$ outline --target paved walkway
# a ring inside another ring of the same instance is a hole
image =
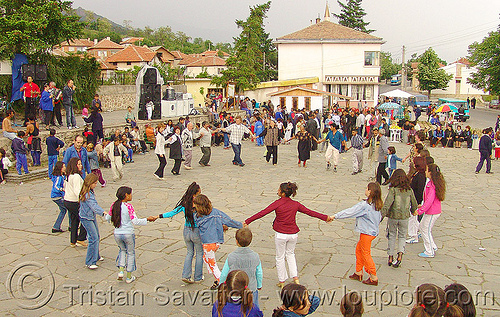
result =
[[[117,254],[112,226],[99,218],[101,238],[101,254],[105,259],[94,272],[84,267],[85,249],[69,247],[69,233],[49,234],[59,210],[49,197],[51,182],[45,179],[20,185],[11,183],[0,187],[0,256],[0,275],[6,279],[11,271],[12,291],[19,300],[13,300],[4,287],[0,288],[0,308],[5,315],[26,316],[133,316],[208,316],[211,312],[209,287],[214,280],[205,270],[205,280],[202,285],[183,285],[180,280],[185,250],[182,234],[184,220],[181,215],[136,228],[137,279],[132,285],[117,281],[114,260]],[[353,232],[354,220],[342,220],[327,224],[303,215],[297,217],[301,230],[296,251],[301,282],[311,290],[316,290],[326,300],[314,316],[340,316],[338,305],[344,288],[348,290],[368,291],[364,306],[368,316],[406,316],[410,309],[401,302],[408,302],[416,286],[429,281],[443,287],[453,282],[464,283],[472,293],[491,291],[497,294],[494,304],[489,295],[486,304],[478,305],[478,316],[499,316],[500,312],[498,297],[500,293],[499,214],[499,162],[493,161],[494,175],[474,174],[473,170],[479,156],[476,150],[439,148],[430,150],[446,176],[448,190],[441,217],[435,226],[434,234],[439,250],[435,259],[421,259],[416,256],[423,248],[423,244],[409,245],[401,268],[396,269],[386,266],[387,240],[384,236],[385,223],[381,225],[381,234],[374,242],[372,251],[380,280],[379,287],[370,287],[348,279],[354,268],[354,249],[359,235]],[[350,176],[351,154],[342,154],[338,173],[326,172],[323,155],[314,151],[307,169],[296,166],[296,144],[279,146],[279,162],[276,167],[266,163],[263,157],[264,149],[245,141],[242,156],[246,166],[242,168],[231,165],[232,151],[214,148],[210,167],[202,168],[197,165],[191,171],[181,170],[181,177],[168,174],[163,182],[152,176],[158,162],[153,153],[135,157],[135,163],[125,165],[125,177],[120,181],[96,190],[97,199],[104,209],[109,209],[118,186],[125,185],[133,187],[133,204],[140,218],[171,210],[192,181],[197,181],[216,207],[241,221],[275,201],[278,185],[285,180],[297,182],[299,189],[296,199],[316,211],[332,214],[353,205],[361,199],[370,174],[368,164],[361,175]],[[278,304],[272,223],[273,215],[250,224],[255,237],[250,247],[260,254],[264,272],[264,284],[260,296],[260,305],[267,317]],[[34,268],[27,265],[26,261],[34,261],[46,267],[27,277],[24,284],[25,295],[34,295],[41,288],[42,294],[34,300],[23,299],[17,284],[22,276]],[[225,234],[226,242],[217,253],[218,264],[222,266],[228,254],[236,248],[233,228]],[[46,268],[50,269],[54,278],[55,292],[47,304],[36,310],[22,309],[18,303],[31,307],[43,302],[51,284]],[[398,155],[404,158],[409,146],[397,144]],[[199,148],[195,148],[193,162],[197,162],[201,155]],[[111,171],[107,168],[103,172],[106,179],[112,180]],[[17,265],[24,266],[18,271],[12,272]],[[166,172],[173,166],[169,160]],[[75,297],[71,303],[71,288]],[[337,292],[331,302],[333,291]]]

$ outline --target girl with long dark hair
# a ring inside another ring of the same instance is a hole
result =
[[[381,219],[381,215],[380,211],[384,205],[381,196],[381,189],[378,182],[370,182],[365,191],[367,199],[360,202],[354,206],[339,212],[333,216],[335,219],[356,218],[356,225],[355,230],[360,233],[360,237],[356,247],[356,272],[349,276],[350,279],[361,281],[363,284],[378,286],[378,281],[375,264],[371,255],[371,243],[379,235],[379,226]],[[369,278],[363,281],[363,269],[369,274]]]
[[[100,237],[97,222],[95,215],[98,214],[104,217],[104,210],[99,205],[96,200],[94,190],[97,185],[99,178],[96,174],[91,173],[86,176],[81,190],[79,195],[80,205],[79,216],[82,224],[87,231],[88,241],[86,260],[86,264],[89,269],[98,269],[97,263],[98,260],[103,260],[99,253],[99,243]]]
[[[70,218],[71,233],[70,236],[70,246],[74,247],[77,245],[87,247],[86,239],[87,233],[84,227],[80,224],[79,211],[80,206],[79,199],[79,195],[83,184],[82,173],[83,166],[81,161],[78,157],[74,157],[69,160],[66,170],[67,180],[64,187],[64,205],[68,211]],[[79,233],[77,232],[79,227]]]
[[[52,233],[65,232],[61,228],[62,222],[67,212],[67,210],[64,204],[64,186],[66,170],[65,164],[61,161],[57,161],[54,166],[52,173],[52,180],[53,184],[51,192],[51,198],[58,207],[59,209],[59,213],[58,217],[55,222],[52,229]],[[68,220],[70,217],[68,214]]]
[[[438,249],[434,241],[432,234],[432,229],[435,223],[441,214],[442,211],[441,206],[441,202],[445,199],[446,185],[443,175],[441,172],[439,167],[435,164],[427,164],[426,176],[429,180],[425,186],[423,204],[417,211],[419,215],[423,214],[419,229],[423,236],[425,251],[419,254],[420,257],[431,258],[435,256],[435,251]]]
[[[117,199],[110,208],[109,215],[105,217],[108,221],[110,220],[114,227],[114,236],[119,248],[119,253],[116,262],[119,272],[117,278],[118,280],[122,280],[124,276],[124,270],[127,269],[126,283],[131,283],[135,280],[135,276],[132,276],[132,272],[136,270],[135,251],[135,240],[134,225],[145,225],[149,222],[155,221],[158,217],[152,216],[145,218],[138,218],[132,205],[128,202],[132,200],[132,190],[130,187],[122,186],[117,190],[116,195]]]
[[[388,265],[396,268],[400,266],[405,249],[405,240],[408,230],[408,224],[410,215],[415,213],[417,206],[417,202],[414,194],[410,186],[410,181],[407,175],[403,169],[396,169],[393,173],[389,180],[389,191],[385,200],[384,205],[381,211],[382,218],[388,217],[387,224],[388,250]],[[398,259],[394,260],[396,241],[398,239],[397,258]]]
[[[273,222],[273,228],[275,232],[276,260],[276,266],[278,274],[278,286],[282,288],[288,278],[287,271],[285,265],[285,259],[288,264],[289,272],[295,283],[299,284],[299,280],[297,266],[295,256],[295,247],[297,242],[299,229],[296,223],[296,213],[300,212],[330,223],[333,219],[327,215],[316,212],[307,208],[298,202],[290,199],[296,195],[298,187],[295,183],[289,182],[280,184],[277,194],[280,198],[263,210],[244,221],[247,226],[254,221],[274,211],[276,216]]]
[[[185,224],[183,234],[185,243],[187,248],[187,252],[182,273],[182,281],[189,284],[201,282],[203,279],[203,247],[200,235],[199,230],[194,220],[193,205],[193,198],[201,193],[201,188],[195,181],[189,185],[186,191],[173,210],[159,215],[159,218],[170,218],[181,212],[184,212]],[[195,270],[194,275],[194,282],[191,278],[192,270],[192,261],[196,250]]]

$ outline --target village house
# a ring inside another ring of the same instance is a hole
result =
[[[111,41],[109,37],[107,37],[98,42],[95,39],[94,42],[95,43],[92,47],[88,48],[87,47],[87,52],[99,60],[105,60],[112,55],[124,49],[124,46],[118,44],[112,41]]]
[[[198,76],[203,73],[211,77],[216,76],[220,76],[223,71],[227,69],[226,62],[224,58],[219,57],[217,51],[207,51],[200,54],[192,54],[185,56],[179,61],[178,65],[185,68],[185,76],[189,77],[194,78]]]
[[[293,107],[316,109],[320,106],[316,100],[322,95],[323,99],[322,106],[326,107],[336,103],[345,107],[349,102],[353,106],[359,103],[371,107],[377,104],[379,89],[380,63],[381,46],[384,42],[381,38],[330,22],[330,12],[327,4],[323,22],[318,18],[315,23],[303,29],[278,38],[274,41],[278,51],[278,81],[283,82],[305,78],[318,78],[317,82],[307,87],[297,89],[284,85],[280,88],[285,96],[281,96],[276,90],[268,94],[275,105],[278,104],[289,109]],[[291,98],[292,104],[288,103]]]
[[[156,53],[146,46],[140,46],[130,45],[125,48],[112,55],[105,60],[106,64],[112,65],[117,67],[116,70],[125,70],[132,69],[136,66],[141,67],[145,65],[151,65],[160,64],[160,59]]]
[[[73,39],[75,40],[66,41],[55,47],[54,50],[59,50],[66,53],[82,53],[87,51],[90,47],[94,46],[94,42],[89,39]]]

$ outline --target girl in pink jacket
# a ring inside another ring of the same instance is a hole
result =
[[[445,199],[446,184],[443,176],[439,168],[436,164],[428,164],[426,171],[426,176],[428,180],[424,190],[423,205],[417,209],[419,215],[424,214],[419,227],[424,243],[425,251],[419,254],[420,257],[429,258],[433,258],[435,255],[435,251],[438,249],[433,239],[432,233],[432,229],[436,221],[441,214],[441,202]]]

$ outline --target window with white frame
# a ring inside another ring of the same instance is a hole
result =
[[[374,51],[366,51],[364,54],[364,65],[367,66],[380,66],[380,52]]]

